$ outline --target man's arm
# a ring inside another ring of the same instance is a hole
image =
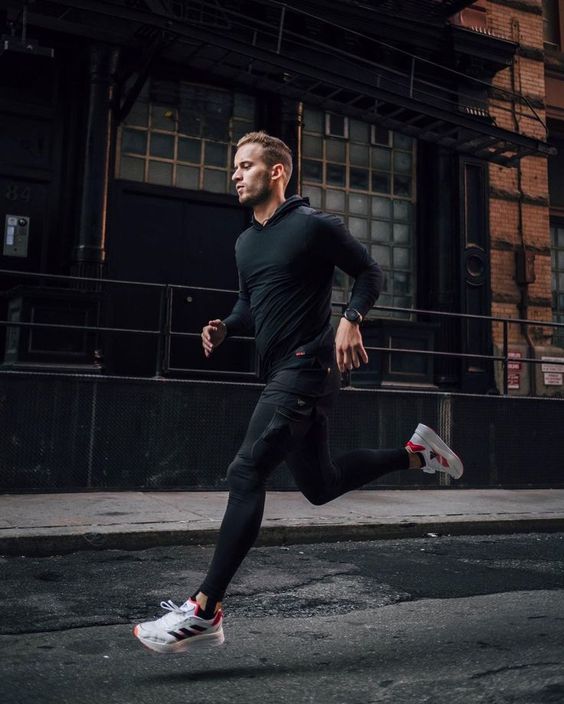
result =
[[[238,298],[229,316],[222,321],[226,327],[226,331],[228,335],[254,334],[254,325],[251,314],[250,307],[250,297],[243,278],[239,274],[239,293]]]
[[[248,333],[252,333],[254,329],[253,323],[250,311],[250,302],[248,293],[241,277],[239,277],[240,282],[239,295],[237,300],[230,315],[224,320],[217,319],[208,321],[208,325],[203,327],[201,337],[205,356],[209,357],[216,348],[221,345],[227,336]]]
[[[363,319],[377,299],[384,285],[384,273],[379,265],[371,258],[366,249],[348,230],[340,219],[335,216],[326,214],[317,215],[322,221],[322,250],[334,265],[355,279],[348,306],[358,311]]]
[[[339,218],[325,214],[317,216],[322,219],[322,234],[323,251],[333,264],[355,279],[348,306],[360,313],[360,321],[351,323],[343,317],[335,334],[337,363],[341,372],[359,367],[361,363],[368,363],[368,356],[364,347],[360,330],[360,323],[377,299],[384,285],[384,274],[381,268],[369,255],[365,247],[352,236]]]

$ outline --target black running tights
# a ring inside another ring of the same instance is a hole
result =
[[[220,530],[214,556],[207,575],[199,590],[215,601],[220,601],[238,568],[257,538],[262,520],[265,500],[265,482],[276,466],[285,460],[299,489],[312,504],[322,505],[349,491],[360,487],[386,473],[409,468],[409,456],[405,449],[360,449],[348,452],[332,460],[329,451],[327,414],[336,394],[330,394],[311,405],[301,406],[302,402],[290,397],[287,403],[281,405],[261,397],[252,415],[244,441],[228,470],[229,499]]]

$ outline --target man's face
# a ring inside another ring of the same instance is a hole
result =
[[[263,147],[256,143],[249,143],[240,147],[236,153],[234,160],[234,171],[232,179],[235,183],[240,204],[253,207],[268,200],[273,190],[273,183],[271,177],[271,169],[265,162],[263,158]]]

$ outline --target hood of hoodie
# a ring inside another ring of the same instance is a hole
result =
[[[309,198],[297,195],[293,195],[281,204],[273,214],[267,221],[265,225],[263,225],[257,221],[253,214],[252,225],[255,229],[260,230],[272,225],[284,217],[290,212],[301,206],[310,206]]]

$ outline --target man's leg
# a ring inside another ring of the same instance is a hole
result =
[[[159,619],[140,624],[134,628],[134,634],[147,648],[165,653],[179,652],[198,645],[215,645],[223,643],[221,601],[228,585],[246,555],[256,540],[262,520],[265,498],[265,483],[270,473],[285,457],[287,453],[306,433],[311,423],[312,413],[310,407],[304,412],[288,410],[271,401],[259,400],[251,419],[244,441],[228,471],[229,498],[212,561],[207,576],[197,592],[180,607],[169,601],[161,604],[169,613]]]
[[[462,462],[444,442],[428,427],[420,424],[405,448],[389,449],[358,449],[344,453],[333,460],[330,456],[328,414],[336,398],[336,392],[320,398],[314,409],[311,422],[306,433],[290,451],[286,460],[298,487],[309,501],[317,505],[324,504],[351,490],[357,489],[387,473],[407,469],[421,469],[428,472],[445,472],[455,479],[460,478],[463,472]]]
[[[421,467],[421,461],[417,454],[411,453],[404,448],[390,449],[358,449],[344,453],[333,460],[330,456],[328,414],[335,398],[335,394],[320,399],[313,412],[312,421],[306,434],[296,447],[289,452],[286,461],[299,489],[310,502],[317,505],[324,504],[351,490],[357,489],[385,474],[395,471]]]
[[[212,561],[206,577],[195,597],[205,596],[208,603],[220,602],[229,583],[258,536],[262,520],[265,500],[265,482],[270,474],[285,458],[287,454],[305,435],[311,423],[311,408],[304,412],[291,411],[268,401],[260,400],[253,414],[245,439],[228,471],[229,498]]]

